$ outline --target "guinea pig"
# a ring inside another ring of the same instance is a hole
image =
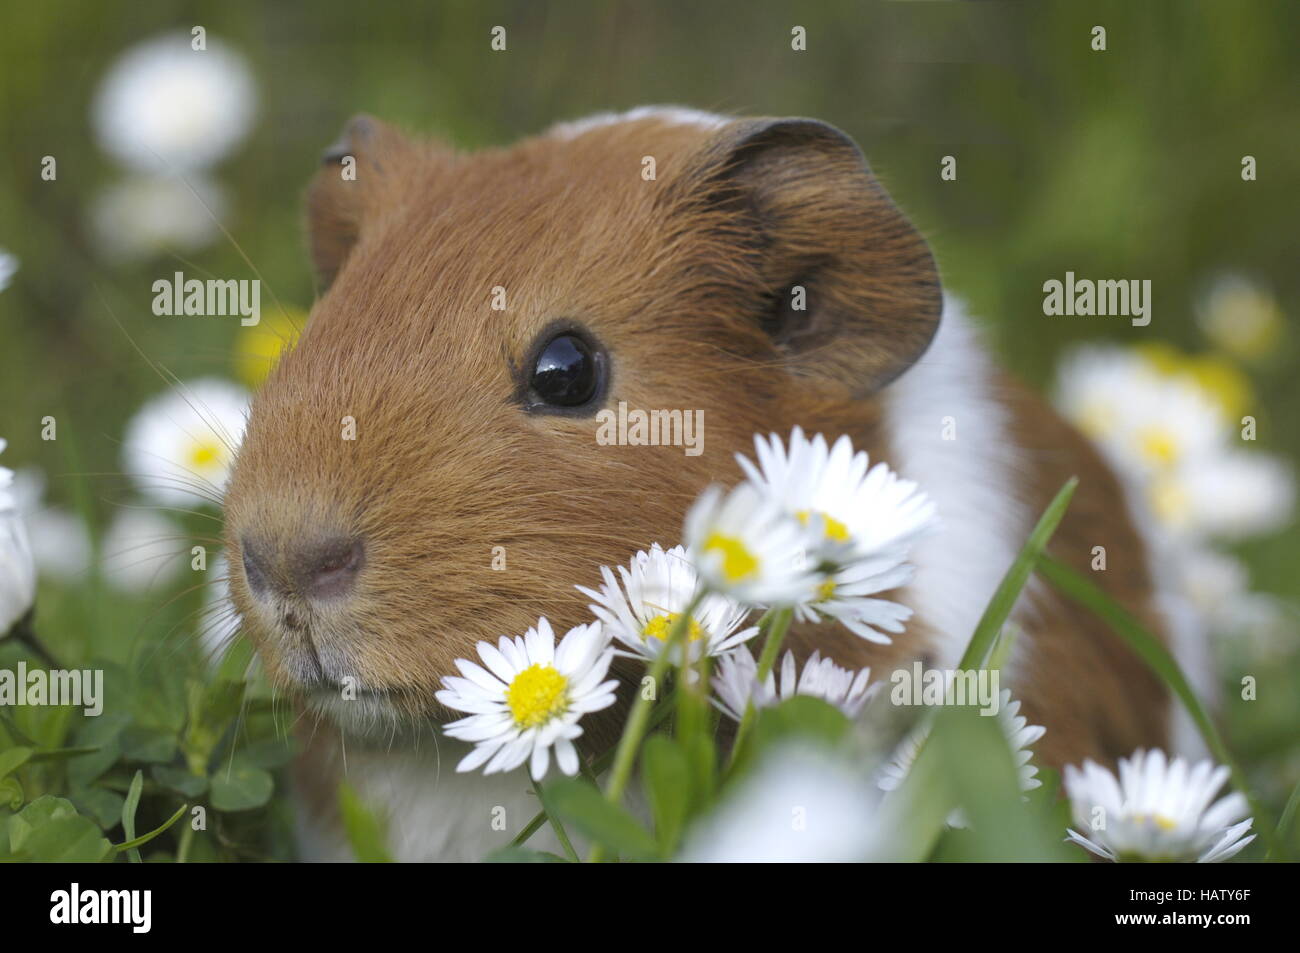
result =
[[[312,182],[305,205],[311,257],[322,291],[296,348],[284,356],[255,399],[224,499],[233,602],[271,680],[313,713],[295,770],[304,858],[349,857],[335,809],[337,784],[344,777],[385,814],[396,858],[476,860],[510,840],[535,809],[525,771],[487,777],[453,771],[462,750],[434,727],[454,717],[434,697],[457,658],[475,658],[476,642],[522,633],[543,614],[561,630],[591,619],[579,590],[653,543],[677,544],[687,507],[708,484],[739,481],[735,453],[752,454],[754,434],[840,433],[923,488],[937,504],[944,528],[914,548],[915,579],[891,596],[916,612],[891,645],[870,643],[833,624],[795,625],[787,642],[801,659],[816,649],[841,665],[885,674],[916,661],[954,669],[995,588],[1052,495],[1074,474],[1081,482],[1049,551],[1092,578],[1170,645],[1186,640],[1172,630],[1142,532],[1119,483],[1090,444],[992,361],[960,307],[945,299],[929,246],[884,192],[854,142],[831,125],[805,119],[733,118],[677,108],[646,108],[561,124],[510,147],[465,154],[440,143],[415,141],[370,117],[353,118]],[[1170,747],[1175,722],[1163,684],[1098,620],[1041,585],[1029,586],[1012,616],[1022,631],[1003,676],[1030,722],[1047,726],[1034,757],[1056,769],[1089,757],[1107,764],[1141,746]],[[596,440],[596,414],[618,406],[702,410],[707,434],[698,455],[673,446],[606,446]],[[587,729],[592,745],[607,745],[621,726],[618,711]],[[1107,551],[1107,571],[1089,572],[1095,546]]]

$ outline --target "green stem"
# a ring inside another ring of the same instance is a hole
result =
[[[606,799],[615,804],[620,804],[630,778],[640,745],[646,731],[654,700],[643,691],[638,691],[616,751],[613,767],[606,791]],[[705,595],[702,589],[695,594],[687,608],[678,615],[671,625],[665,644],[649,667],[648,674],[656,693],[663,681],[675,650],[681,646],[688,631],[690,619]],[[604,856],[603,846],[598,843],[593,846],[589,854],[589,862],[600,862]]]
[[[567,857],[573,862],[578,862],[579,858],[565,829],[560,820],[545,809],[545,803],[539,783],[534,779],[532,783],[533,789],[543,806],[543,811],[558,839]]]
[[[605,752],[590,765],[584,763],[581,772],[595,787],[599,787],[597,776],[607,771],[613,760],[614,752],[612,749]],[[546,811],[539,811],[511,842],[514,847],[523,846],[547,821]],[[668,716],[673,708],[675,691],[670,691],[660,701],[652,713],[649,726],[650,730],[658,727]]]
[[[35,610],[31,609],[14,625],[9,634],[17,643],[21,643],[39,657],[45,665],[51,669],[61,669],[67,667],[62,665],[54,652],[40,639],[35,630]]]
[[[778,610],[770,616],[770,625],[758,663],[756,685],[762,686],[773,669],[781,647],[792,620],[793,608],[786,607]],[[757,709],[751,697],[748,703],[735,737],[730,756],[729,767],[734,767],[739,754],[757,716]],[[765,614],[764,619],[769,619]]]
[[[188,823],[183,826],[177,852],[177,863],[186,863],[188,858],[194,835],[194,829],[192,823]]]

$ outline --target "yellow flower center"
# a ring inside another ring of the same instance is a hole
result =
[[[714,532],[704,541],[703,552],[719,552],[722,557],[722,571],[726,580],[731,583],[738,582],[757,574],[759,567],[759,560],[746,546],[742,540]]]
[[[189,464],[195,468],[205,468],[210,467],[219,461],[222,455],[222,446],[214,439],[196,440],[189,447],[188,460]]]
[[[1179,454],[1179,446],[1176,438],[1170,431],[1157,427],[1150,427],[1143,431],[1139,439],[1139,445],[1142,453],[1148,458],[1157,464],[1163,466],[1170,466],[1176,461]]]
[[[822,517],[826,539],[837,542],[846,542],[850,540],[850,535],[846,525],[823,512],[816,514]],[[796,516],[802,524],[806,526],[813,516],[812,510],[797,511]]]
[[[1174,831],[1178,826],[1176,821],[1165,816],[1157,814],[1149,815],[1139,813],[1133,816],[1133,821],[1138,824],[1143,824],[1152,823],[1164,831]]]
[[[680,613],[665,613],[654,617],[645,624],[643,631],[643,635],[645,639],[656,638],[666,643],[671,627],[680,617]],[[704,636],[704,630],[695,619],[691,618],[688,623],[686,638],[688,642],[696,642]]]
[[[1115,414],[1114,409],[1110,404],[1099,401],[1094,401],[1081,409],[1078,421],[1080,428],[1089,436],[1095,439],[1099,439],[1107,435],[1114,429],[1115,421]]]
[[[1249,380],[1235,365],[1214,354],[1188,355],[1168,345],[1151,343],[1140,348],[1150,365],[1160,373],[1168,377],[1179,378],[1189,381],[1220,406],[1231,419],[1239,416],[1252,403],[1253,397]]]
[[[1150,489],[1150,502],[1153,510],[1161,521],[1168,525],[1179,526],[1185,521],[1190,508],[1190,501],[1184,489],[1174,479],[1162,479],[1153,484]]]
[[[836,583],[832,580],[828,579],[819,585],[817,592],[817,601],[822,602],[828,601],[833,597],[836,590]]]
[[[540,726],[563,712],[567,706],[567,679],[550,664],[544,665],[537,662],[517,674],[506,691],[506,701],[516,725],[525,729]]]

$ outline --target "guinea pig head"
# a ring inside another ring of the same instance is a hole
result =
[[[941,294],[927,246],[885,195],[850,139],[818,121],[762,119],[683,123],[650,117],[565,127],[506,149],[466,154],[409,140],[373,118],[355,118],[318,173],[307,199],[309,240],[322,292],[296,348],[285,355],[257,395],[225,497],[232,597],[273,681],[341,715],[441,716],[433,693],[478,642],[521,633],[545,614],[559,632],[591,617],[574,584],[598,585],[600,566],[624,564],[638,549],[678,544],[684,513],[705,485],[737,479],[736,452],[751,453],[753,434],[792,428],[850,433],[870,447],[877,423],[873,395],[921,355],[937,326]],[[678,411],[703,425],[693,445],[623,445],[609,439],[621,404],[625,412]]]

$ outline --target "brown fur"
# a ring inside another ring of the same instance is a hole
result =
[[[740,120],[717,132],[650,119],[595,128],[569,142],[546,137],[470,156],[410,142],[373,119],[354,121],[340,150],[358,157],[358,181],[343,181],[333,160],[319,174],[308,199],[312,254],[325,291],[297,348],[282,361],[257,398],[226,497],[233,596],[271,677],[285,688],[330,691],[348,674],[407,714],[444,717],[432,695],[457,658],[473,658],[475,641],[520,633],[544,614],[561,630],[590,618],[576,584],[595,585],[600,565],[623,565],[637,549],[678,543],[685,509],[707,483],[736,481],[735,451],[750,453],[754,433],[845,432],[875,459],[890,459],[874,394],[921,355],[939,318],[939,284],[926,245],[878,187],[852,143],[825,125],[803,121]],[[1086,755],[1108,759],[1163,738],[1162,695],[1157,685],[1100,625],[1075,608],[1044,599],[1020,694],[1030,718],[1049,727],[1039,753],[1056,767]],[[1093,545],[1106,545],[1112,565],[1101,582],[1149,620],[1141,543],[1125,515],[1116,482],[1082,439],[1021,390],[1008,389],[1019,438],[1030,451],[1024,488],[1037,512],[1072,472],[1083,482],[1052,551],[1084,569]],[[519,404],[517,375],[535,338],[558,318],[580,322],[609,350],[612,379],[605,406],[701,409],[706,421],[705,454],[688,458],[679,447],[599,447],[593,418],[530,414]],[[322,533],[364,537],[367,557],[353,598],[328,608],[284,598],[272,606],[252,598],[239,565],[246,535],[283,560],[304,535]],[[790,640],[800,655],[818,647],[841,663],[884,671],[927,651],[923,617],[889,647],[869,645],[838,626],[798,627]],[[808,315],[783,312],[783,293],[794,283],[808,288]],[[507,310],[489,308],[494,286],[506,288]],[[357,440],[339,438],[345,415],[356,419]],[[495,546],[505,546],[508,570],[490,568]],[[657,180],[639,176],[646,154],[656,158]]]

